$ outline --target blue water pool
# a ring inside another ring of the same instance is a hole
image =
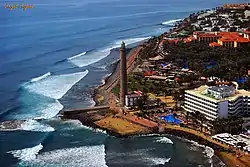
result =
[[[174,114],[170,114],[166,116],[161,116],[160,118],[167,121],[168,123],[172,123],[179,124],[183,122],[183,121],[179,119],[174,117]]]

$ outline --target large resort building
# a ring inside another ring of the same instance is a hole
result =
[[[236,48],[239,47],[250,46],[250,41],[249,36],[250,32],[246,30],[243,34],[241,34],[237,32],[211,32],[207,33],[201,32],[195,32],[193,36],[196,41],[202,42],[209,43],[209,46],[214,47],[222,46],[227,47],[232,47]]]
[[[209,120],[214,120],[219,117],[220,118],[226,118],[231,115],[238,115],[248,113],[250,112],[250,92],[243,90],[237,90],[235,87],[231,86],[224,85],[214,86],[210,87],[206,85],[205,85],[193,90],[186,90],[185,93],[185,98],[184,109],[188,112],[194,112],[198,111],[202,114]]]

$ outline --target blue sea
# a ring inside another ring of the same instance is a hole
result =
[[[190,141],[172,136],[160,136],[154,135],[133,137],[122,139],[107,135],[104,131],[91,129],[82,125],[77,121],[61,121],[57,115],[62,108],[81,108],[93,106],[94,102],[91,96],[91,91],[97,86],[103,83],[103,79],[111,73],[110,64],[119,59],[119,46],[122,40],[130,47],[136,46],[140,42],[167,31],[171,28],[177,20],[182,19],[197,11],[216,7],[225,3],[237,3],[248,2],[243,0],[119,0],[26,0],[18,1],[6,0],[0,2],[0,121],[15,120],[26,120],[19,129],[14,131],[0,132],[0,167],[17,166],[23,166],[88,167],[115,167],[124,166],[128,167],[161,166],[186,167],[205,166],[224,166],[213,154],[213,150],[209,148]],[[10,11],[6,6],[10,5],[33,5],[33,8],[23,10],[20,6]]]

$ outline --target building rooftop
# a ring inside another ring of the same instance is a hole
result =
[[[192,34],[197,35],[198,35],[198,37],[208,38],[212,37],[216,37],[220,39],[217,39],[223,42],[235,42],[233,41],[237,42],[246,43],[250,42],[250,40],[246,38],[244,38],[237,32],[205,32],[207,33],[201,32],[203,33],[199,32],[195,32]],[[214,42],[209,44],[211,45],[209,46],[218,46],[220,45],[216,45]],[[246,34],[249,31],[245,31]]]
[[[186,92],[194,95],[207,100],[213,102],[219,102],[227,100],[232,101],[237,99],[238,97],[243,96],[250,96],[250,92],[245,90],[236,90],[234,94],[231,96],[220,99],[217,99],[212,96],[207,93],[208,88],[212,88],[206,85],[204,85],[192,90],[186,90]],[[227,90],[228,92],[228,89]]]
[[[235,90],[235,88],[231,86],[223,85],[219,86],[213,86],[208,88],[208,90],[211,90],[219,93],[230,92]]]
[[[145,76],[146,78],[160,80],[166,80],[168,78],[164,76],[151,75],[153,76]]]
[[[199,34],[199,37],[221,37],[221,35],[210,33],[206,33],[202,34]]]

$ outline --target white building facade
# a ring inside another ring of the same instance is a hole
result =
[[[141,96],[137,94],[131,94],[129,95],[125,95],[125,106],[128,107],[133,107],[138,105],[138,101]]]
[[[226,118],[231,115],[236,115],[250,113],[250,92],[243,90],[237,90],[233,87],[228,86],[224,85],[212,87],[209,87],[205,85],[193,90],[188,90],[185,92],[185,96],[184,109],[188,112],[195,112],[197,111],[204,115],[208,120],[214,120],[219,117],[220,118]]]

